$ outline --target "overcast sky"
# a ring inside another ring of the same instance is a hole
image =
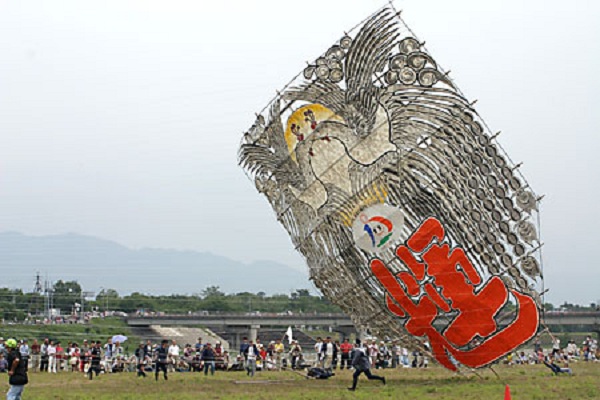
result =
[[[252,124],[254,117],[286,82],[363,18],[382,5],[383,1],[305,0],[299,3],[261,0],[247,1],[18,1],[0,0],[0,230],[39,235],[73,232],[107,238],[133,248],[154,247],[208,251],[240,260],[273,259],[302,270],[306,267],[265,201],[237,165],[237,150],[242,132]],[[542,208],[543,257],[549,301],[587,303],[600,300],[600,270],[595,252],[598,238],[600,179],[600,77],[600,2],[590,1],[455,0],[451,1],[408,0],[395,2],[406,22],[471,100],[480,99],[476,107],[493,131],[502,130],[499,140],[515,162],[523,161],[522,171],[536,192],[545,195]],[[11,272],[1,271],[6,281]]]

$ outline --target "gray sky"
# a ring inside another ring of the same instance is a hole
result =
[[[208,251],[240,260],[274,259],[304,270],[303,258],[296,254],[285,231],[279,226],[265,199],[258,195],[237,164],[236,154],[240,136],[278,89],[354,25],[384,3],[380,1],[305,0],[300,3],[261,0],[220,2],[194,1],[16,1],[0,0],[0,231],[12,230],[34,235],[74,232],[110,239],[131,247],[157,247]],[[600,222],[596,198],[600,193],[600,140],[597,132],[600,125],[600,2],[579,0],[569,1],[466,0],[442,1],[396,1],[396,7],[404,9],[403,18],[470,99],[480,99],[476,107],[493,131],[502,130],[499,140],[515,162],[525,162],[521,169],[536,192],[546,195],[542,209],[542,235],[548,300],[557,303],[567,300],[586,304],[600,299],[600,270],[595,254],[595,224]]]

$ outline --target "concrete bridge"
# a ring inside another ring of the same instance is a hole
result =
[[[311,326],[344,327],[354,327],[352,321],[345,314],[308,314],[286,315],[274,315],[270,314],[258,315],[232,314],[211,314],[207,315],[175,315],[132,317],[127,317],[127,323],[131,326],[168,325],[184,326],[188,325],[238,327],[247,327],[256,325],[264,327]]]
[[[247,336],[253,340],[257,337],[258,329],[262,328],[311,327],[320,327],[342,333],[346,337],[357,330],[350,318],[343,314],[301,314],[289,315],[267,314],[254,315],[242,314],[209,314],[207,315],[174,315],[152,316],[133,316],[126,319],[129,326],[150,326],[154,325],[169,326],[200,326],[221,327],[235,336],[234,343],[240,341],[240,337]],[[582,312],[553,312],[545,313],[543,323],[550,328],[557,328],[563,326],[583,326],[589,331],[594,331],[600,333],[600,311]]]

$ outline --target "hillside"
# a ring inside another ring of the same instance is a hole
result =
[[[208,286],[218,286],[226,293],[246,292],[287,293],[294,289],[311,287],[306,274],[281,263],[267,260],[244,263],[206,252],[184,251],[165,249],[131,249],[111,241],[72,233],[48,236],[29,236],[14,232],[0,233],[0,269],[3,273],[0,287],[22,288],[28,291],[33,288],[33,278],[37,270],[51,280],[77,280],[85,290],[97,291],[101,288],[112,288],[123,294],[134,292],[158,294],[185,293],[189,294],[198,293]]]

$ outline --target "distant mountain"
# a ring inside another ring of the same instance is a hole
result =
[[[115,289],[121,294],[136,292],[156,294],[188,294],[199,293],[208,286],[218,286],[226,293],[248,292],[287,293],[295,289],[311,287],[307,274],[275,261],[257,261],[247,264],[206,252],[186,251],[147,248],[135,250],[107,240],[72,233],[48,236],[29,236],[14,232],[0,233],[0,287],[21,287],[27,291],[33,289],[33,277],[36,271],[49,276],[52,281],[60,279],[64,281],[77,280],[85,290],[96,291],[102,287]]]

